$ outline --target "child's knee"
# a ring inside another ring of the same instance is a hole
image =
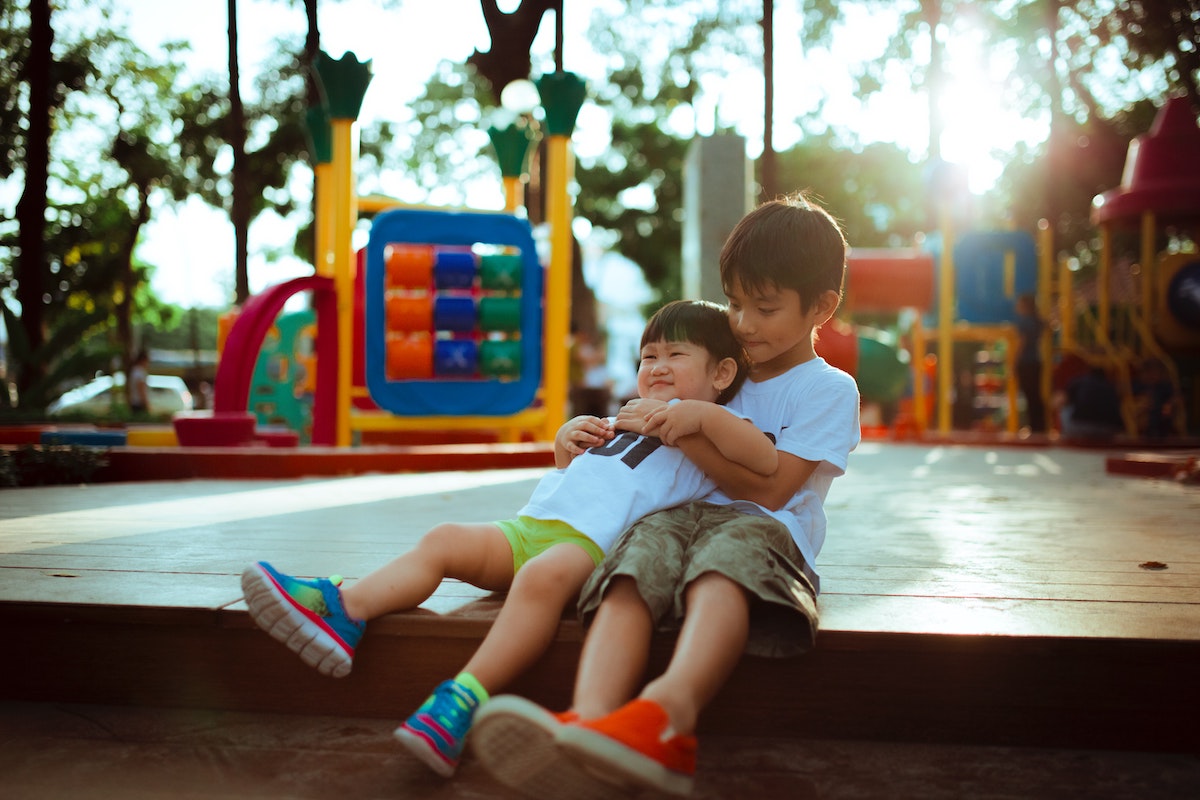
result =
[[[514,578],[512,591],[519,591],[544,596],[560,596],[567,597],[578,593],[593,568],[589,558],[585,555],[581,558],[534,558],[521,567]]]

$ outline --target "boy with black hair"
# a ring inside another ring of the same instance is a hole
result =
[[[775,439],[779,466],[770,476],[756,475],[721,456],[698,428],[704,404],[690,401],[669,405],[638,398],[618,413],[617,428],[653,434],[676,445],[717,483],[719,490],[702,501],[650,515],[633,524],[585,584],[579,610],[590,625],[581,656],[571,710],[555,715],[515,695],[495,699],[479,716],[471,738],[478,757],[500,782],[532,795],[602,797],[613,783],[686,795],[692,788],[697,746],[694,730],[702,709],[714,698],[744,653],[790,656],[811,648],[817,625],[815,560],[827,532],[823,503],[833,479],[845,471],[848,455],[859,442],[859,397],[854,378],[826,363],[813,349],[817,329],[831,318],[840,303],[847,245],[839,226],[827,212],[801,194],[763,204],[738,222],[720,257],[721,280],[729,302],[728,324],[751,358],[750,377],[730,405]],[[654,631],[679,626],[674,652],[666,671],[639,689]]]

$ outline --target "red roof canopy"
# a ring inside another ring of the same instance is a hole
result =
[[[1159,112],[1149,133],[1132,140],[1129,145],[1121,186],[1093,198],[1092,221],[1096,223],[1135,221],[1148,210],[1165,219],[1200,219],[1200,129],[1197,125],[1196,112],[1187,97],[1178,96],[1170,99]]]

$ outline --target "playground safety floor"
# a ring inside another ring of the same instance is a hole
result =
[[[1112,452],[1092,448],[931,445],[864,442],[826,503],[831,529],[819,562],[823,577],[822,634],[893,633],[1066,641],[1119,640],[1143,644],[1200,642],[1200,486],[1113,474],[1105,467]],[[361,576],[411,545],[437,521],[502,519],[521,506],[544,467],[288,479],[152,481],[0,490],[0,603],[217,610],[241,607],[237,576],[246,564],[262,557],[295,574]],[[8,696],[0,705],[0,793],[14,797],[385,797],[508,797],[468,758],[458,779],[446,783],[428,774],[391,744],[390,731],[399,719],[362,713],[273,713],[47,702]],[[765,738],[748,729],[703,735],[696,798],[734,798],[760,794],[796,797],[1188,798],[1200,796],[1200,760],[1190,747],[1142,752],[1050,747],[1004,747],[822,738]],[[1195,743],[1200,687],[1165,698],[1154,685],[1131,687],[1180,738]],[[447,581],[424,609],[449,613],[484,596],[481,592]],[[3,666],[22,656],[18,642]]]

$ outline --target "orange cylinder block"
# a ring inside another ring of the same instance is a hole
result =
[[[385,248],[385,257],[387,284],[389,288],[425,288],[430,286],[436,257],[435,248],[431,245],[423,245],[392,243]]]
[[[391,380],[417,379],[428,379],[433,377],[433,340],[428,336],[411,336],[389,335],[386,344],[386,373]]]
[[[386,326],[389,331],[400,332],[422,332],[431,330],[433,326],[433,299],[428,296],[407,296],[399,294],[389,294],[385,299]]]

